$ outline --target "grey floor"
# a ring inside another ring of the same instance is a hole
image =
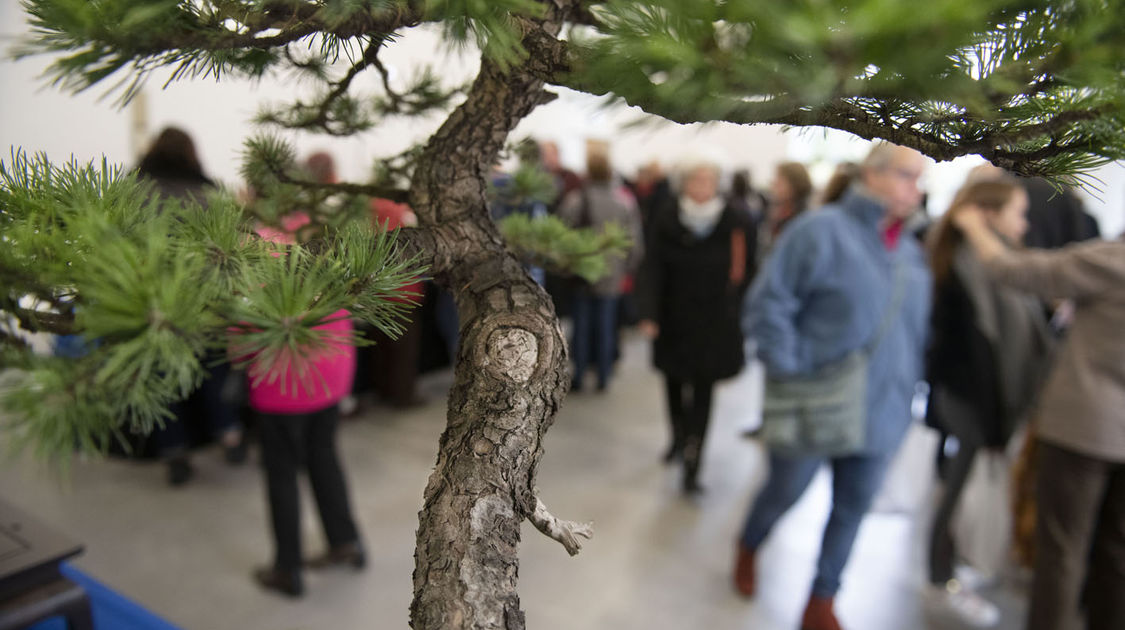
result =
[[[610,394],[571,395],[548,435],[539,480],[542,498],[558,517],[595,521],[595,536],[575,559],[527,525],[521,550],[521,600],[532,630],[595,629],[634,630],[726,629],[795,630],[805,601],[830,500],[828,474],[823,471],[797,506],[780,522],[760,553],[760,596],[748,603],[734,594],[729,579],[735,539],[749,501],[766,473],[761,446],[740,437],[742,429],[756,422],[757,376],[753,369],[720,387],[706,453],[703,497],[689,500],[679,495],[677,471],[658,462],[666,437],[661,380],[648,366],[648,345],[631,339]],[[110,460],[77,461],[66,478],[44,465],[19,457],[0,460],[0,494],[85,542],[87,551],[75,562],[80,568],[177,625],[192,629],[407,628],[417,513],[444,419],[443,395],[452,377],[444,372],[426,377],[422,387],[432,404],[403,413],[376,406],[344,424],[339,437],[358,517],[371,561],[366,572],[307,575],[307,597],[294,603],[260,591],[250,581],[249,572],[270,557],[262,483],[257,465],[227,468],[216,449],[195,454],[196,479],[183,489],[168,489],[161,465]],[[922,552],[933,482],[929,471],[933,436],[917,427],[906,442],[875,510],[861,528],[836,606],[848,630],[954,629],[962,627],[924,596]],[[1018,588],[1009,583],[987,593],[1005,610],[1000,629],[1021,627],[1025,608]],[[321,538],[307,493],[303,524],[309,550],[320,550]]]

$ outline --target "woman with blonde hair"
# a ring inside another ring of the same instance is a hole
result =
[[[955,225],[960,214],[974,207],[982,210],[990,230],[1007,248],[1018,248],[1026,231],[1027,194],[1015,179],[1006,176],[971,180],[957,194],[949,210],[930,234],[927,245],[935,283],[930,342],[926,360],[927,378],[931,386],[930,423],[957,439],[958,451],[943,464],[944,491],[932,527],[929,556],[931,586],[944,603],[971,625],[988,626],[999,621],[999,609],[953,578],[957,553],[951,525],[976,456],[983,449],[1002,451],[1027,417],[1048,365],[1052,339],[1039,302],[1026,293],[1005,287],[992,280],[975,252]]]

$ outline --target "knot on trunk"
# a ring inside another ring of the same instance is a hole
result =
[[[536,336],[527,330],[516,328],[504,328],[493,331],[489,336],[486,348],[486,367],[499,376],[503,376],[517,383],[524,383],[530,380],[538,363],[539,349]]]

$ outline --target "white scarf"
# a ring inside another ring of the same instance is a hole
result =
[[[680,196],[679,201],[679,218],[684,227],[700,238],[706,237],[714,228],[718,221],[725,206],[724,200],[720,196],[716,196],[706,202],[698,203],[685,196]]]

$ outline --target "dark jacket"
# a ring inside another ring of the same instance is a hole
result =
[[[743,293],[751,279],[756,252],[756,237],[749,216],[727,205],[711,233],[700,239],[679,221],[679,203],[674,197],[665,203],[655,209],[650,219],[646,256],[639,275],[637,291],[641,318],[654,320],[660,326],[660,334],[654,343],[653,360],[656,367],[670,377],[688,381],[714,381],[735,376],[743,366],[743,338],[740,328],[740,311]],[[741,258],[740,270],[732,269],[732,242],[739,241],[737,256]]]
[[[1050,334],[1038,300],[998,285],[967,247],[963,245],[957,250],[950,274],[935,286],[935,298],[932,312],[930,345],[927,354],[927,379],[934,391],[943,395],[932,397],[929,418],[931,424],[960,436],[968,430],[972,438],[991,448],[1004,448],[1026,416],[1043,383],[1052,347]],[[957,407],[956,417],[939,403],[946,394],[959,400]]]
[[[205,205],[207,193],[215,187],[214,182],[204,175],[191,169],[145,159],[136,171],[140,177],[155,183],[155,192],[163,201],[178,200],[184,202],[193,201]]]
[[[1081,201],[1075,193],[1069,189],[1060,191],[1041,177],[1022,181],[1029,197],[1029,206],[1027,217],[1029,226],[1023,242],[1029,247],[1054,249],[1062,247],[1070,243],[1099,238],[1100,230],[1096,219],[1086,212]]]

